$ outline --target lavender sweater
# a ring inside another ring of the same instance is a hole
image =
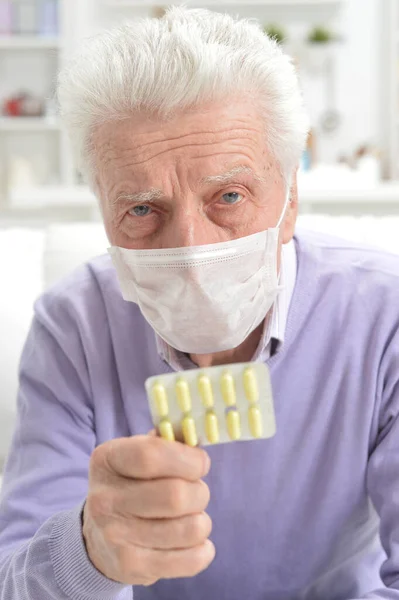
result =
[[[209,569],[195,578],[161,581],[149,588],[124,586],[107,579],[92,566],[85,552],[81,530],[81,510],[87,491],[89,458],[95,446],[111,438],[148,432],[152,428],[143,385],[148,376],[172,370],[157,354],[154,334],[134,304],[123,302],[109,257],[95,259],[37,301],[32,328],[22,356],[17,424],[6,466],[0,506],[0,600],[179,600],[316,600],[399,599],[399,258],[309,234],[297,235],[298,275],[288,319],[285,342],[269,362],[274,390],[277,433],[273,440],[227,444],[209,449],[213,467],[207,479],[212,494],[209,509],[214,525],[212,536],[218,554]]]

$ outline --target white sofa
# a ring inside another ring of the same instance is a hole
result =
[[[86,260],[98,254],[105,253],[108,245],[104,230],[100,224],[91,224],[55,225],[44,229],[0,229],[0,272],[2,280],[0,299],[0,380],[1,384],[0,401],[0,470],[9,445],[13,429],[18,381],[18,365],[21,353],[32,318],[34,301],[45,289]]]
[[[1,383],[0,404],[0,465],[6,454],[12,436],[17,390],[17,373],[19,359],[32,316],[32,306],[35,299],[42,291],[80,264],[94,256],[105,252],[108,244],[101,224],[92,223],[88,224],[53,225],[44,230],[20,229],[0,230],[0,270],[2,281],[0,300],[0,379]],[[336,234],[355,241],[365,242],[399,254],[399,217],[332,217],[317,215],[305,215],[299,218],[299,226]]]

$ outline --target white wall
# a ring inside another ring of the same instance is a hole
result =
[[[348,0],[344,5],[337,21],[338,31],[343,34],[344,41],[336,48],[337,92],[337,105],[342,117],[341,127],[335,134],[318,137],[318,144],[321,156],[328,161],[333,160],[341,154],[346,154],[364,143],[378,144],[380,136],[379,107],[380,98],[379,91],[380,86],[379,75],[379,13],[378,6],[382,0]],[[304,78],[304,93],[314,123],[318,124],[325,100],[324,91],[320,81],[308,76]]]

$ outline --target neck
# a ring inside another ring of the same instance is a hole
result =
[[[263,332],[264,322],[262,322],[244,341],[241,345],[234,349],[210,354],[190,354],[190,358],[198,367],[202,368],[226,364],[245,362],[249,362],[252,358],[258,346]]]

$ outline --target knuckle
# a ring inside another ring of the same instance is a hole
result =
[[[117,458],[119,450],[119,439],[112,439],[99,445],[93,450],[90,461],[90,475],[104,478],[106,473],[115,473],[116,466],[118,463]]]
[[[107,444],[103,444],[96,447],[93,451],[91,455],[90,462],[90,469],[92,472],[103,468],[106,462]]]
[[[192,520],[192,522],[188,525],[190,537],[192,538],[194,544],[199,544],[208,538],[211,532],[212,527],[212,523],[210,517],[204,513],[204,514],[195,515]]]
[[[187,485],[185,481],[180,480],[176,480],[172,482],[167,482],[167,488],[165,496],[166,503],[172,513],[176,514],[180,514],[184,512],[187,507]]]
[[[197,496],[200,500],[200,506],[204,511],[207,507],[210,501],[210,491],[209,487],[205,482],[201,480],[197,484],[199,487]]]
[[[129,520],[129,524],[127,534],[128,539],[133,543],[139,546],[144,547],[151,547],[154,542],[156,541],[158,533],[157,528],[159,526],[157,521],[154,522],[150,520],[138,518],[133,518]]]
[[[207,525],[207,538],[210,537],[211,534],[213,529],[213,522],[210,516],[206,513],[204,513],[204,516],[206,520]]]
[[[170,520],[165,523],[161,521],[154,521],[151,525],[146,531],[142,530],[142,538],[147,544],[151,544],[155,548],[166,549],[172,546],[174,540],[179,538],[174,527]]]
[[[206,569],[213,560],[215,556],[215,549],[212,543],[206,542],[193,550],[192,563],[191,561],[192,574],[196,575]]]

